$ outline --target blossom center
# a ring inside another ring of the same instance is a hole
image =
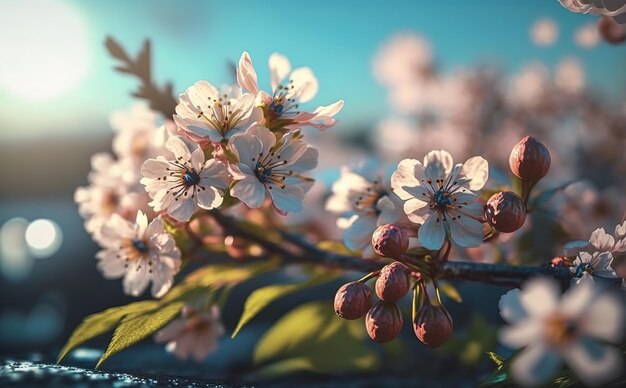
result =
[[[572,340],[576,335],[578,331],[576,323],[561,314],[555,314],[546,318],[545,323],[545,337],[547,341],[553,345],[562,345]]]
[[[141,254],[145,254],[148,250],[148,249],[144,241],[139,239],[133,239],[132,241],[132,245],[135,250]]]
[[[452,205],[452,200],[449,194],[446,190],[442,189],[440,189],[435,192],[433,196],[433,200],[438,211],[445,211],[448,207]]]
[[[286,187],[284,183],[286,176],[292,175],[293,171],[280,168],[288,163],[288,160],[283,160],[281,155],[276,155],[275,152],[271,152],[265,156],[261,153],[259,154],[259,158],[252,158],[252,161],[255,162],[254,175],[260,182],[268,186],[269,189],[272,189],[272,184],[284,189]]]
[[[593,268],[590,263],[585,263],[577,266],[575,273],[574,272],[574,277],[578,278],[582,278],[585,272],[592,274],[593,272]]]
[[[241,110],[233,110],[229,95],[225,93],[223,96],[209,97],[208,111],[204,111],[200,106],[197,106],[198,112],[197,117],[198,119],[202,118],[208,124],[219,131],[222,136],[226,136],[228,132],[239,124],[243,115]]]
[[[292,79],[287,86],[279,85],[272,95],[272,99],[268,107],[270,109],[278,116],[289,113],[294,114],[298,114],[297,110],[299,106],[296,102],[296,100],[292,95],[295,87]]]
[[[184,172],[182,179],[186,186],[193,186],[199,184],[200,180],[200,176],[199,175],[195,170],[196,169],[186,169]]]

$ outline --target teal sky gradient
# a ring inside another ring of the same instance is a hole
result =
[[[601,43],[593,49],[580,48],[574,44],[574,32],[580,27],[595,20],[594,16],[573,14],[562,8],[556,0],[500,1],[496,0],[452,1],[316,1],[303,2],[285,1],[127,1],[85,2],[69,1],[86,20],[92,66],[88,75],[76,89],[62,97],[42,103],[22,100],[0,89],[0,123],[7,138],[27,138],[31,135],[39,136],[76,135],[82,136],[103,135],[111,110],[126,109],[133,103],[128,94],[136,85],[136,80],[112,71],[113,62],[104,51],[103,42],[107,35],[113,36],[134,53],[146,37],[153,41],[154,73],[158,81],[172,80],[179,92],[199,79],[205,79],[217,84],[228,82],[227,60],[237,60],[244,50],[250,52],[262,86],[268,87],[267,59],[272,52],[278,51],[288,56],[293,66],[310,66],[319,79],[320,90],[311,107],[344,99],[346,104],[339,117],[343,123],[370,125],[389,114],[384,89],[377,84],[371,73],[371,60],[378,47],[397,31],[414,31],[428,37],[438,62],[446,72],[457,67],[488,63],[512,73],[527,63],[538,60],[552,67],[564,58],[575,57],[582,61],[591,87],[621,98],[626,84],[626,49]],[[559,25],[559,37],[555,45],[545,48],[535,46],[529,38],[529,29],[538,18],[552,18]]]

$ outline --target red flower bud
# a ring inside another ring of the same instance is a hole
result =
[[[381,300],[376,303],[368,312],[365,319],[366,329],[370,337],[375,341],[381,343],[388,342],[396,338],[399,334],[403,326],[403,318],[400,310],[395,303],[386,302]]]
[[[445,308],[441,305],[435,306],[427,301],[415,315],[413,322],[414,332],[419,340],[426,345],[432,348],[438,347],[447,341],[452,334],[453,324],[451,317]]]
[[[547,148],[541,143],[529,136],[526,136],[514,147],[510,155],[509,162],[512,173],[523,181],[534,184],[547,174],[549,170],[551,162],[550,154]]]
[[[334,308],[337,315],[344,319],[352,320],[357,319],[365,315],[371,305],[371,289],[366,285],[359,282],[350,282],[340,287],[335,296],[334,303]]]
[[[613,44],[618,44],[623,43],[626,39],[626,25],[618,24],[612,17],[604,16],[599,19],[598,24],[598,30],[603,39],[607,42]]]
[[[410,271],[405,265],[399,262],[393,262],[382,269],[376,282],[375,289],[379,298],[387,302],[395,302],[402,298],[410,289],[409,275]]]
[[[505,233],[511,233],[521,228],[525,221],[526,215],[526,208],[521,198],[516,194],[510,191],[504,191],[497,193],[490,197],[485,208],[484,215],[489,224],[499,231]]]
[[[382,256],[387,257],[396,258],[405,254],[409,245],[408,235],[405,229],[393,224],[386,224],[378,227],[372,235],[372,244],[375,252]]]

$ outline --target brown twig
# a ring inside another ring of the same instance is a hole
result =
[[[157,86],[152,79],[151,58],[151,48],[150,41],[146,40],[140,51],[134,59],[129,56],[122,46],[111,37],[107,37],[105,44],[106,48],[113,57],[122,63],[115,68],[117,71],[135,76],[141,83],[137,90],[132,93],[133,96],[144,99],[149,102],[150,108],[163,114],[164,117],[171,119],[174,114],[177,103],[173,93],[173,87],[172,83],[168,82],[161,87]]]
[[[279,255],[285,260],[292,262],[298,262],[318,264],[358,271],[367,273],[379,270],[385,264],[364,260],[359,257],[341,254],[320,249],[315,245],[300,236],[283,231],[279,231],[285,244],[277,244],[268,240],[261,236],[248,232],[244,229],[240,228],[237,220],[218,211],[211,211],[211,214],[220,225],[229,233],[243,237],[260,244],[271,252]],[[492,264],[469,262],[432,260],[432,275],[438,278],[474,281],[506,286],[516,287],[524,280],[530,277],[543,275],[552,277],[563,282],[569,281],[570,277],[569,269],[565,268],[514,266],[503,264]],[[290,245],[300,249],[293,250],[287,249],[284,245]]]

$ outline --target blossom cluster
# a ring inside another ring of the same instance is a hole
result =
[[[123,278],[124,293],[138,297],[151,285],[151,295],[158,299],[170,290],[185,258],[171,231],[189,222],[200,212],[231,207],[239,203],[248,208],[272,207],[281,215],[302,211],[304,197],[315,181],[307,175],[317,166],[318,151],[306,143],[300,130],[306,126],[323,130],[335,124],[334,116],[342,109],[343,101],[309,110],[300,105],[310,101],[318,91],[318,83],[311,69],[305,67],[292,70],[289,60],[281,54],[273,53],[269,60],[271,92],[260,89],[250,55],[244,52],[239,62],[236,84],[217,87],[206,81],[198,81],[181,94],[173,116],[159,126],[155,113],[139,105],[129,113],[117,113],[111,119],[111,124],[118,131],[113,140],[114,156],[104,153],[93,156],[88,186],[77,189],[75,195],[86,229],[103,249],[97,254],[98,266],[105,278]],[[157,336],[157,341],[168,342],[168,348],[181,358],[191,355],[199,361],[215,348],[215,338],[223,334],[218,311],[214,305],[208,312],[197,311],[188,306],[181,319],[172,323]]]

